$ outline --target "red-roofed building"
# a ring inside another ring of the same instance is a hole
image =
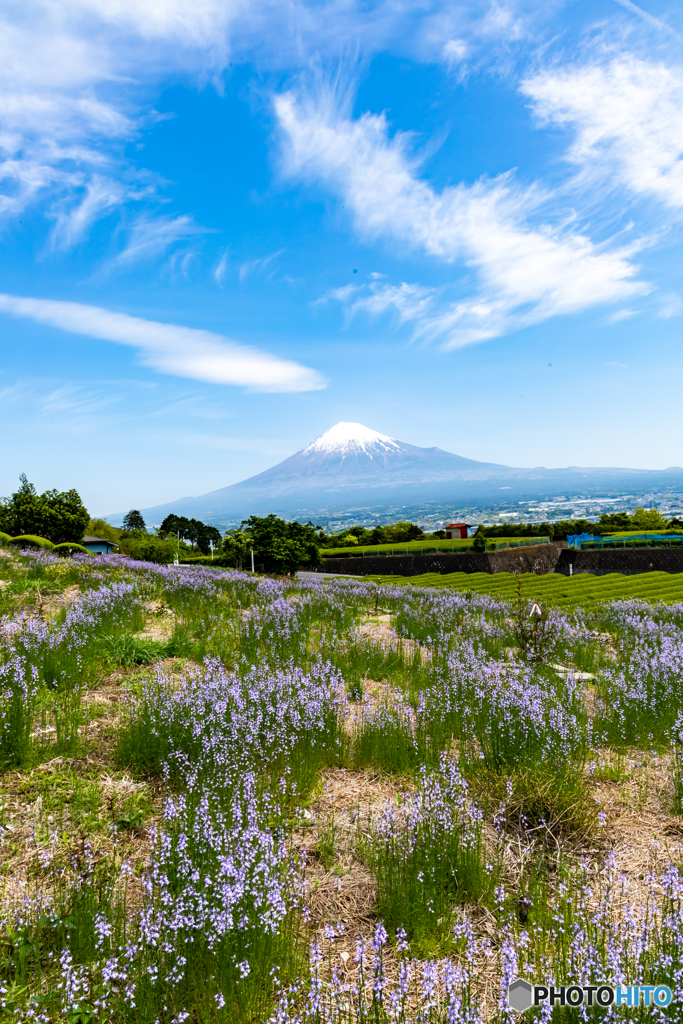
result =
[[[469,532],[471,528],[471,524],[461,523],[457,523],[455,524],[450,524],[445,527],[446,537],[448,539],[466,539],[470,536]]]

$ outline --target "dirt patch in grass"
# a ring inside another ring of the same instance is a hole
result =
[[[672,813],[674,793],[672,779],[673,755],[631,749],[617,759],[612,751],[601,751],[602,774],[612,769],[613,779],[599,779],[593,786],[593,794],[603,815],[602,842],[612,853],[616,868],[628,887],[623,901],[643,905],[649,888],[651,874],[660,872],[668,862],[683,863],[683,817]]]
[[[141,605],[147,614],[147,618],[144,629],[135,635],[141,639],[145,638],[162,641],[166,641],[171,638],[176,622],[176,614],[160,600],[155,600]]]
[[[342,922],[349,937],[371,934],[375,924],[375,884],[374,877],[360,855],[360,846],[372,823],[381,813],[386,803],[393,800],[411,784],[407,780],[383,775],[375,772],[328,769],[322,775],[318,796],[304,812],[305,826],[295,832],[295,842],[306,854],[306,877],[312,926],[318,928]]]

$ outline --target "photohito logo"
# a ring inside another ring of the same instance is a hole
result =
[[[567,986],[539,985],[533,986],[524,979],[517,979],[508,986],[508,1003],[511,1008],[521,1013],[533,1006],[539,1006],[544,1004],[574,1007],[585,1005],[606,1008],[613,1005],[631,1007],[667,1007],[672,999],[671,989],[665,985],[639,985],[615,986],[602,982],[592,985],[571,985]]]

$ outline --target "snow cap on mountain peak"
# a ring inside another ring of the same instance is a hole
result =
[[[359,423],[349,422],[340,422],[311,442],[304,450],[304,454],[316,452],[334,452],[339,453],[364,451],[369,453],[373,450],[400,450],[397,440],[373,430]]]

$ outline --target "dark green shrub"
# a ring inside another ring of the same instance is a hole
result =
[[[204,555],[184,557],[180,557],[180,563],[184,564],[199,565],[217,568],[234,568],[234,562],[230,555],[217,555],[213,557]]]
[[[152,562],[159,564],[168,564],[174,561],[177,550],[177,545],[174,539],[165,539],[160,537],[144,534],[121,539],[121,551],[136,560]]]

